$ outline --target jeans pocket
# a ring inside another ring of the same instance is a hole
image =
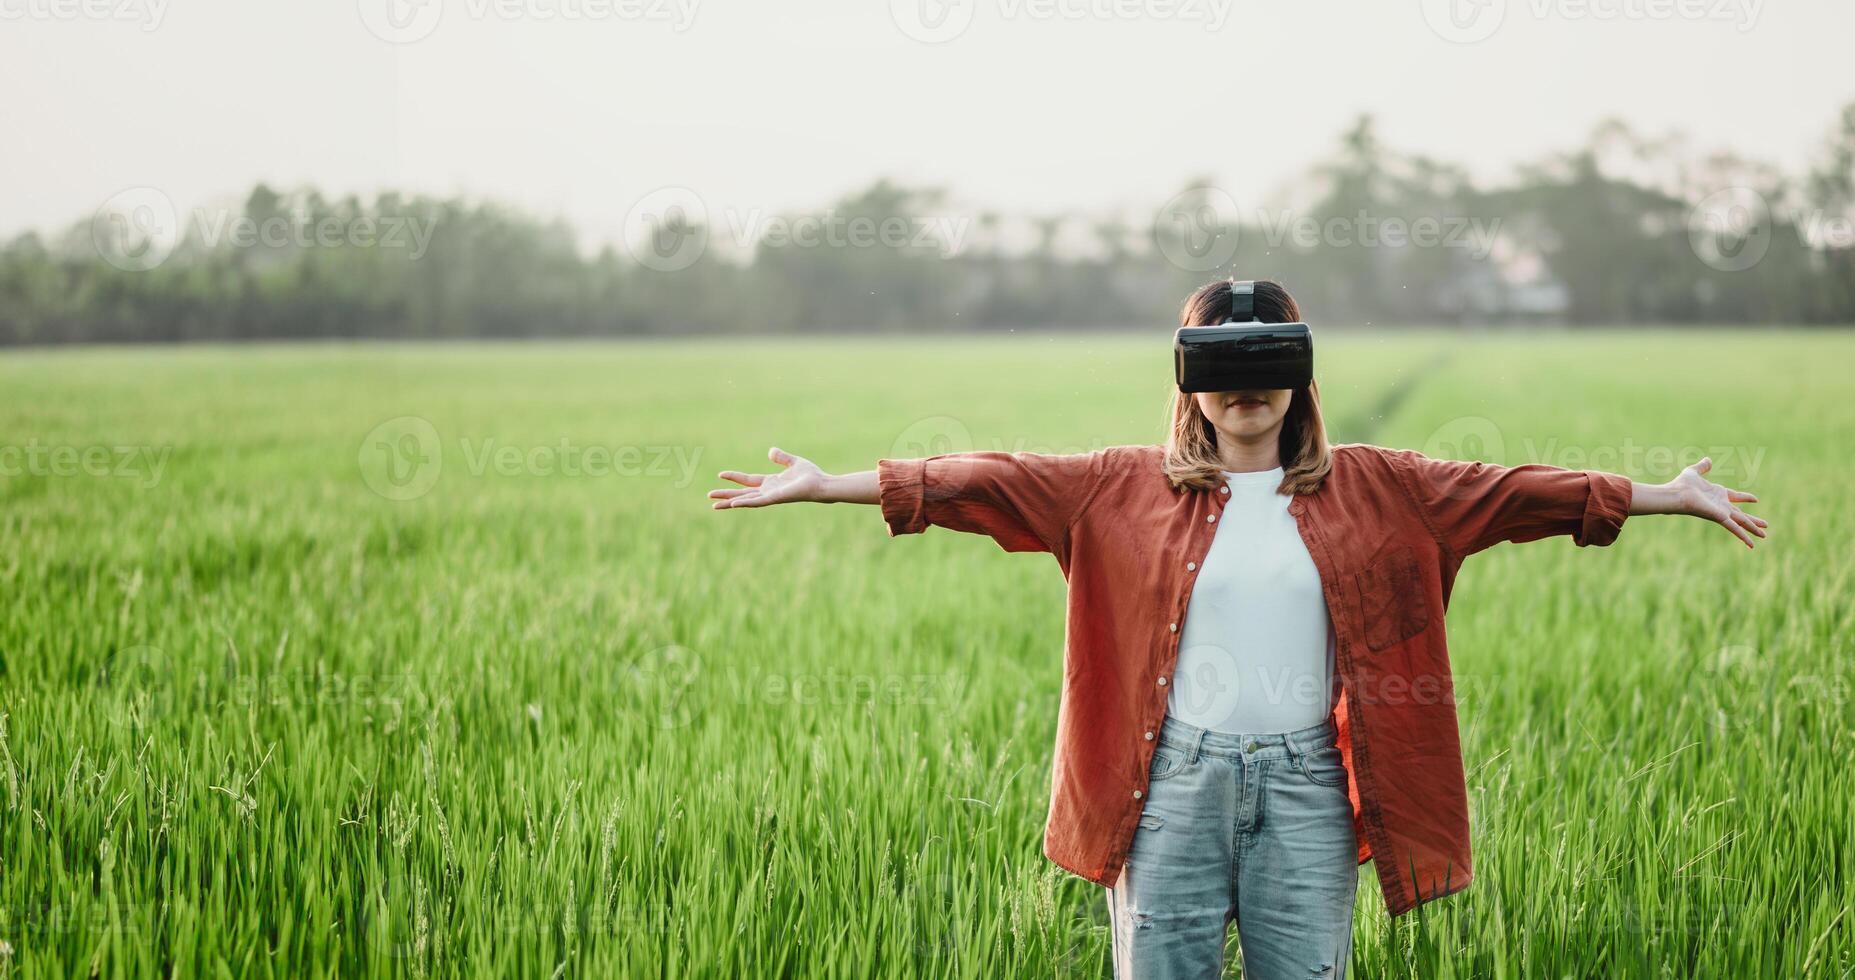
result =
[[[1301,770],[1308,780],[1317,785],[1329,787],[1344,787],[1347,783],[1349,774],[1345,766],[1342,754],[1338,746],[1331,744],[1301,755],[1300,766]]]
[[[1148,784],[1174,776],[1186,767],[1185,751],[1162,743],[1156,746],[1149,769]]]

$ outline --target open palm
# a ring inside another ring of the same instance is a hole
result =
[[[731,470],[719,472],[718,477],[743,485],[742,487],[711,490],[708,496],[716,501],[711,507],[718,509],[765,506],[787,502],[816,500],[823,485],[824,475],[818,466],[806,459],[773,447],[768,454],[770,459],[782,467],[781,471],[769,474],[746,473]]]
[[[1740,509],[1736,504],[1757,502],[1757,497],[1750,493],[1725,487],[1703,478],[1712,467],[1711,458],[1703,458],[1696,463],[1687,467],[1671,482],[1686,503],[1688,513],[1720,524],[1738,537],[1749,547],[1754,546],[1753,536],[1767,537],[1768,522]]]

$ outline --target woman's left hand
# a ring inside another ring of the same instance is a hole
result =
[[[1635,497],[1632,501],[1631,513],[1663,513],[1684,514],[1704,518],[1719,524],[1733,533],[1750,548],[1754,546],[1754,537],[1767,538],[1768,522],[1741,510],[1736,504],[1758,502],[1756,495],[1717,484],[1704,478],[1712,466],[1710,457],[1705,457],[1687,467],[1670,482],[1657,486],[1636,485]]]

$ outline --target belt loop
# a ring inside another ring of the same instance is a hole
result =
[[[1283,739],[1288,751],[1293,766],[1296,770],[1305,771],[1304,753],[1299,739],[1295,737],[1297,733],[1284,733]]]
[[[1195,764],[1200,761],[1200,757],[1202,742],[1206,733],[1205,729],[1194,727],[1194,735],[1192,741],[1190,759],[1190,763]]]

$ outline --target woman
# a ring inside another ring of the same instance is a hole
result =
[[[1465,887],[1471,879],[1466,793],[1443,626],[1447,595],[1464,558],[1493,544],[1569,533],[1579,546],[1613,542],[1628,514],[1687,514],[1719,523],[1750,547],[1768,524],[1736,507],[1756,497],[1708,482],[1705,458],[1665,485],[1644,485],[1610,473],[1449,461],[1367,445],[1328,446],[1315,382],[1299,389],[1175,393],[1167,445],[1118,447],[1074,455],[980,452],[879,462],[876,470],[836,476],[775,447],[776,474],[720,473],[742,487],[710,491],[716,508],[748,508],[798,501],[878,504],[892,534],[920,532],[929,524],[990,535],[1009,551],[1050,551],[1068,578],[1065,672],[1044,851],[1053,862],[1109,889],[1117,977],[1217,977],[1227,928],[1235,920],[1249,978],[1344,977],[1358,864],[1371,858],[1392,915]],[[1182,326],[1218,325],[1232,316],[1231,283],[1204,285],[1183,306]],[[1254,284],[1255,317],[1265,322],[1299,321],[1298,305],[1277,283]]]

